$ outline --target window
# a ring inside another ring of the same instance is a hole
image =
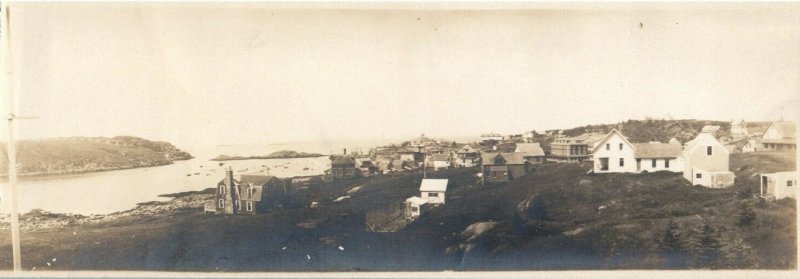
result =
[[[251,201],[247,201],[247,211],[253,211],[253,202]]]
[[[623,148],[623,143],[619,143],[619,150],[622,150]]]
[[[710,155],[708,156],[712,155],[712,146],[707,146],[707,155]]]
[[[670,164],[670,160],[669,159],[665,159],[665,168],[669,168],[670,167],[669,162]]]
[[[223,199],[219,199],[218,202],[218,207],[220,208],[224,208],[225,203]]]
[[[253,196],[255,192],[255,188],[254,187],[250,187],[249,189],[249,193],[248,193],[251,198]]]
[[[610,150],[610,144],[607,143],[606,146],[606,150]]]
[[[428,197],[438,197],[438,193],[428,193]]]
[[[225,187],[223,186],[219,186],[219,194],[225,194]]]
[[[786,186],[789,187],[793,186],[793,181],[791,180],[787,180],[786,182]]]
[[[235,201],[235,207],[238,209],[236,210],[241,210],[241,202],[239,201]]]
[[[657,164],[657,159],[651,159],[651,164],[652,168],[656,168]]]
[[[702,178],[702,174],[701,173],[697,173],[696,176],[697,180],[698,179]]]
[[[622,166],[620,167],[624,166],[624,158],[620,158],[619,161],[619,166]]]
[[[411,211],[413,212],[417,212],[418,210],[418,208],[416,207],[411,207]]]

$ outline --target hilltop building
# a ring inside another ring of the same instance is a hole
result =
[[[735,175],[729,169],[729,151],[709,133],[699,133],[695,139],[687,142],[682,154],[684,165],[683,176],[694,185],[700,185],[713,188],[718,188],[727,187],[734,184]]]
[[[281,179],[274,176],[262,175],[242,175],[239,180],[234,179],[232,168],[227,168],[225,178],[218,183],[215,192],[215,198],[213,203],[206,204],[205,209],[205,213],[228,214],[236,215],[243,214],[252,214],[263,213],[276,206],[285,204],[288,202],[291,189],[291,180],[287,179]]]
[[[679,172],[683,170],[683,163],[680,157],[681,153],[681,145],[675,142],[671,143],[650,142],[648,143],[632,143],[623,135],[618,130],[613,129],[604,139],[597,143],[597,148],[593,151],[594,162],[593,173],[609,173],[630,172],[634,173],[662,171]]]
[[[414,147],[422,147],[430,145],[438,143],[437,142],[437,141],[431,138],[425,136],[425,134],[421,134],[419,137],[415,138],[410,141],[410,145]]]
[[[787,172],[766,173],[760,174],[760,196],[767,199],[778,200],[788,198],[796,199],[797,187],[797,171],[785,171]]]
[[[500,142],[504,139],[502,135],[494,133],[490,133],[486,134],[482,134],[480,138],[480,141],[483,143],[496,143]]]
[[[794,152],[796,149],[796,126],[794,122],[786,121],[779,121],[775,122],[772,122],[762,136],[762,146],[765,151]]]

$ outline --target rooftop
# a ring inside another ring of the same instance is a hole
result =
[[[420,191],[433,192],[445,192],[447,189],[448,179],[423,179],[421,183],[420,190]]]

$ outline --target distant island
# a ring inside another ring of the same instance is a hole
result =
[[[308,158],[321,157],[326,155],[315,153],[298,152],[290,150],[281,150],[270,154],[265,156],[238,156],[220,155],[210,160],[213,161],[218,161],[241,160],[264,159],[276,159],[299,158]]]
[[[125,169],[166,165],[170,164],[177,160],[184,160],[193,159],[192,155],[175,147],[171,143],[159,141],[152,141],[141,138],[129,136],[118,136],[113,138],[101,137],[69,137],[19,141],[17,147],[18,175],[25,176],[67,174]],[[0,176],[7,176],[7,161],[3,159],[0,163]],[[1,143],[2,147],[5,151],[5,143]]]

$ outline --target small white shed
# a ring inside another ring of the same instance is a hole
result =
[[[421,198],[426,200],[431,203],[445,204],[445,196],[447,188],[448,183],[448,179],[423,179],[420,188]]]
[[[785,198],[795,198],[797,191],[797,171],[786,171],[788,172],[765,173],[761,174],[760,192],[762,197],[777,200]]]

